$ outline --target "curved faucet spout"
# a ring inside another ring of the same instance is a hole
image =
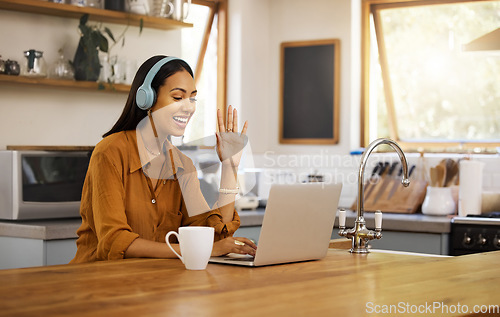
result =
[[[403,186],[408,187],[410,183],[408,172],[408,166],[406,158],[402,150],[397,143],[389,139],[385,138],[379,138],[370,143],[368,147],[363,154],[361,159],[358,178],[358,187],[357,210],[357,220],[363,217],[364,207],[364,176],[366,163],[372,151],[378,146],[384,144],[390,145],[398,154],[402,164],[403,173],[403,177],[402,182]]]

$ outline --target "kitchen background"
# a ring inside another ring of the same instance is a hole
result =
[[[361,0],[228,0],[228,47],[227,104],[237,107],[240,112],[240,120],[248,120],[250,124],[248,132],[254,167],[269,170],[272,177],[259,185],[257,194],[265,199],[271,182],[307,181],[312,174],[343,183],[340,206],[351,208],[357,195],[358,171],[361,156],[350,151],[359,152],[361,87]],[[120,92],[51,88],[2,82],[0,86],[0,151],[11,145],[57,145],[92,146],[99,142],[103,133],[108,131],[120,115],[127,97],[126,93]],[[335,145],[284,145],[279,143],[280,65],[280,46],[281,42],[315,40],[320,39],[340,39],[340,115],[339,142]],[[81,221],[77,218],[49,221],[0,221],[0,251],[9,255],[0,259],[0,268],[7,268],[66,263],[73,257],[75,250],[76,229]],[[3,60],[9,59],[24,62],[23,52],[30,49],[42,50],[48,66],[55,62],[61,47],[66,59],[73,59],[79,38],[77,19],[0,10],[0,52]],[[452,249],[448,241],[463,241],[462,231],[454,239],[449,216],[435,217],[418,214],[406,215],[385,213],[383,226],[384,236],[375,247],[396,250],[441,254],[448,254]],[[140,35],[139,27],[130,27],[125,34],[125,46],[116,45],[111,53],[138,65],[151,56],[157,54],[172,55],[185,58],[191,55],[183,47],[183,30],[168,31],[145,28]],[[485,162],[481,188],[486,193],[491,193],[486,211],[500,210],[500,158],[498,154],[469,154],[470,158]],[[407,153],[409,165],[417,167],[412,176],[413,180],[428,177],[430,168],[436,165],[444,158],[461,159],[465,155],[447,154],[427,154],[422,159],[418,153]],[[258,239],[264,210],[241,212],[243,220],[240,235]],[[396,153],[377,153],[371,156],[365,172],[370,173],[379,161],[399,162]],[[122,33],[124,26],[105,23],[116,36]],[[490,248],[500,248],[499,234],[495,230],[489,241],[497,241]],[[370,223],[373,219],[373,213],[365,215]],[[347,221],[355,221],[352,212]],[[478,251],[484,251],[484,245],[479,245]]]
[[[358,167],[359,156],[349,156],[350,151],[359,147],[360,131],[360,1],[330,0],[229,0],[228,67],[228,88],[227,103],[236,106],[240,111],[240,118],[249,121],[250,125],[248,133],[254,155],[255,166],[290,170],[301,175],[309,173],[334,174],[344,182],[343,205],[350,205],[356,193],[356,171]],[[1,83],[0,88],[0,150],[9,145],[95,145],[116,120],[122,109],[128,94],[121,93],[57,89]],[[340,99],[340,142],[336,145],[281,145],[278,140],[279,82],[280,43],[287,41],[312,40],[337,37],[341,42]],[[2,59],[13,59],[24,62],[23,51],[32,48],[43,51],[48,65],[57,60],[57,50],[62,47],[65,57],[73,59],[78,39],[78,20],[9,11],[0,10],[0,38]],[[125,46],[113,48],[114,52],[124,59],[135,61],[139,65],[151,55],[164,54],[183,57],[181,46],[181,30],[164,31],[145,28],[140,36],[138,27],[130,27],[126,34]],[[487,164],[484,170],[483,189],[500,191],[500,167],[498,156],[474,156],[479,159],[483,159]],[[124,29],[121,25],[106,24],[116,36]],[[418,155],[409,154],[410,162],[418,162]],[[437,164],[441,156],[433,157],[428,165]]]

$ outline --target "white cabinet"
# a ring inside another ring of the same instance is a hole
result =
[[[0,239],[0,269],[24,268],[28,267],[66,264],[72,260],[76,252],[76,239],[69,239],[47,240],[13,237],[8,237],[2,236]]]
[[[73,259],[76,253],[76,241],[77,237],[76,232],[81,223],[81,219],[77,218],[71,219],[35,220],[10,221],[0,220],[0,269],[20,268],[27,267],[66,264]]]

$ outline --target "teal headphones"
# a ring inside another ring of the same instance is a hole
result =
[[[156,98],[156,92],[152,89],[151,84],[155,76],[162,66],[169,62],[173,60],[182,60],[176,57],[170,56],[164,58],[159,61],[151,68],[146,76],[144,81],[142,85],[138,89],[136,95],[136,103],[139,108],[143,110],[147,110],[151,108],[155,102]]]

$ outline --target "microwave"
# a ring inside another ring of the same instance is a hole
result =
[[[69,218],[80,217],[79,212],[82,190],[90,159],[91,151],[68,151],[16,150],[2,150],[0,154],[0,219],[15,220],[36,219]]]

